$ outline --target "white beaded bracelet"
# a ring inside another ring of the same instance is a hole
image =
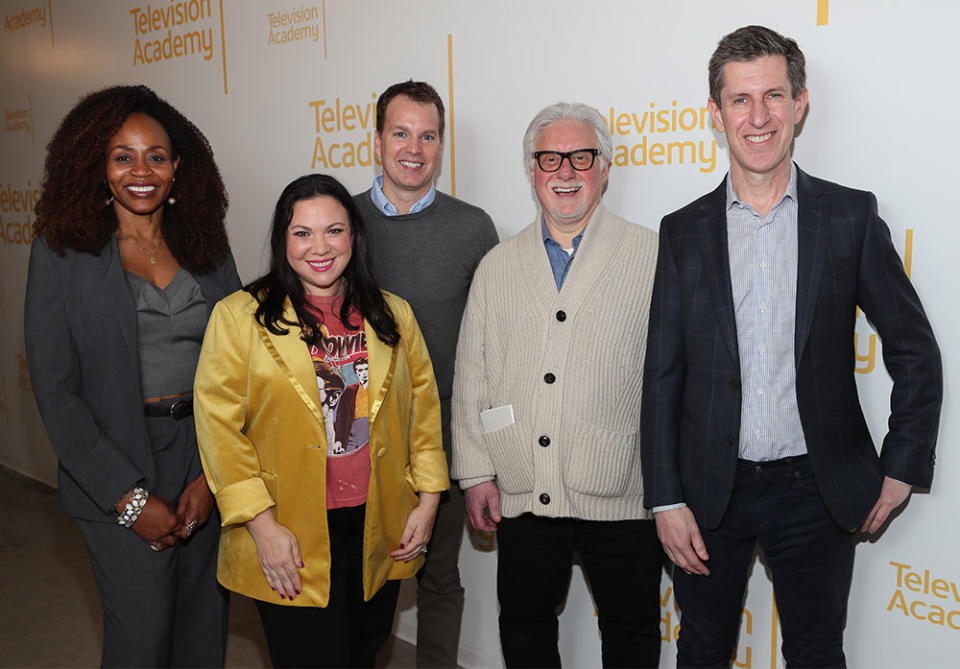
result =
[[[123,511],[118,514],[117,523],[123,527],[130,528],[138,518],[146,504],[149,494],[146,490],[138,486],[132,489],[132,494]]]

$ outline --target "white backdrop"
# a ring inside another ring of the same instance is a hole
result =
[[[0,463],[51,483],[56,463],[37,415],[24,358],[22,312],[32,208],[39,194],[45,145],[68,109],[87,91],[117,83],[146,83],[184,112],[210,138],[230,194],[229,231],[242,278],[249,281],[262,270],[268,217],[283,185],[306,171],[332,172],[354,192],[368,187],[377,169],[371,162],[375,99],[388,84],[411,77],[432,82],[449,104],[447,148],[439,187],[488,210],[504,239],[532,220],[535,208],[521,160],[521,133],[538,109],[561,98],[593,104],[611,122],[616,152],[606,204],[629,220],[656,229],[662,216],[719,184],[729,161],[724,141],[704,119],[707,60],[720,36],[746,23],[763,23],[797,39],[807,56],[811,109],[796,145],[796,161],[810,173],[874,192],[940,341],[948,380],[935,485],[929,494],[914,495],[906,510],[879,539],[859,546],[846,637],[852,666],[942,666],[955,663],[960,639],[960,573],[954,509],[960,507],[960,464],[949,446],[956,433],[950,410],[958,408],[950,383],[959,365],[952,349],[958,326],[953,300],[960,273],[953,255],[960,240],[956,210],[947,200],[960,182],[956,35],[960,6],[948,0],[728,0],[722,3],[675,0],[472,2],[457,0],[0,0],[0,321]],[[501,666],[496,630],[495,559],[490,536],[467,540],[460,561],[467,594],[460,659],[465,666]],[[737,661],[739,667],[782,666],[770,582],[760,561],[754,563]],[[560,623],[562,655],[567,666],[598,666],[599,644],[592,603],[577,569]],[[890,385],[872,329],[862,316],[857,321],[858,382],[874,438],[884,435]],[[669,578],[663,576],[663,666],[673,665],[678,621]],[[404,596],[397,633],[410,639],[415,628],[415,610]]]

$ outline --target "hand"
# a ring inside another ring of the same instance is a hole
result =
[[[275,520],[273,507],[262,512],[246,523],[246,527],[256,542],[259,562],[268,584],[283,598],[292,599],[301,592],[301,584],[298,569],[303,567],[296,538],[290,530]]]
[[[872,534],[882,526],[891,512],[905,502],[912,490],[912,486],[889,477],[885,475],[879,498],[861,526],[860,531]]]
[[[465,489],[464,493],[466,509],[472,525],[478,530],[491,532],[496,530],[497,524],[501,519],[499,504],[499,491],[494,481],[488,481]]]
[[[667,555],[675,565],[688,574],[696,574],[707,576],[711,573],[704,562],[708,560],[709,556],[692,512],[687,506],[654,513],[658,536]]]
[[[189,539],[193,531],[207,522],[214,506],[214,499],[203,474],[201,474],[185,488],[180,497],[176,513],[183,518],[184,526],[177,534],[181,540]]]
[[[441,493],[431,493],[419,492],[420,502],[410,513],[407,519],[404,531],[401,537],[400,546],[388,555],[396,561],[408,562],[424,552],[432,535],[432,530],[440,499]]]
[[[150,495],[140,514],[130,528],[154,549],[159,551],[176,543],[176,538],[174,534],[180,531],[184,525],[182,516],[175,512],[168,501],[156,495]],[[118,510],[124,508],[132,493],[128,493],[118,504]]]

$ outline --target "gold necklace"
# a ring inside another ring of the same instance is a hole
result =
[[[140,245],[131,237],[118,234],[118,239],[128,241],[138,249],[146,254],[149,258],[150,264],[155,265],[158,263],[155,253],[158,249],[164,245],[164,240],[162,239],[154,246],[148,249]]]

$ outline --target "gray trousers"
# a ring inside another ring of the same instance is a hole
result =
[[[456,667],[464,602],[464,590],[461,584],[458,561],[464,528],[464,498],[456,482],[452,482],[451,491],[443,493],[437,515],[424,567],[418,572],[417,605],[417,645],[416,658],[418,667]]]
[[[220,519],[215,509],[208,522],[196,530],[188,541],[159,552],[154,551],[132,531],[111,521],[99,522],[76,519],[87,544],[102,603],[104,643],[101,664],[105,667],[223,667],[227,630],[228,593],[215,581]],[[147,422],[156,466],[156,480],[148,483],[150,489],[175,504],[185,485],[200,473],[193,419],[148,418]]]

